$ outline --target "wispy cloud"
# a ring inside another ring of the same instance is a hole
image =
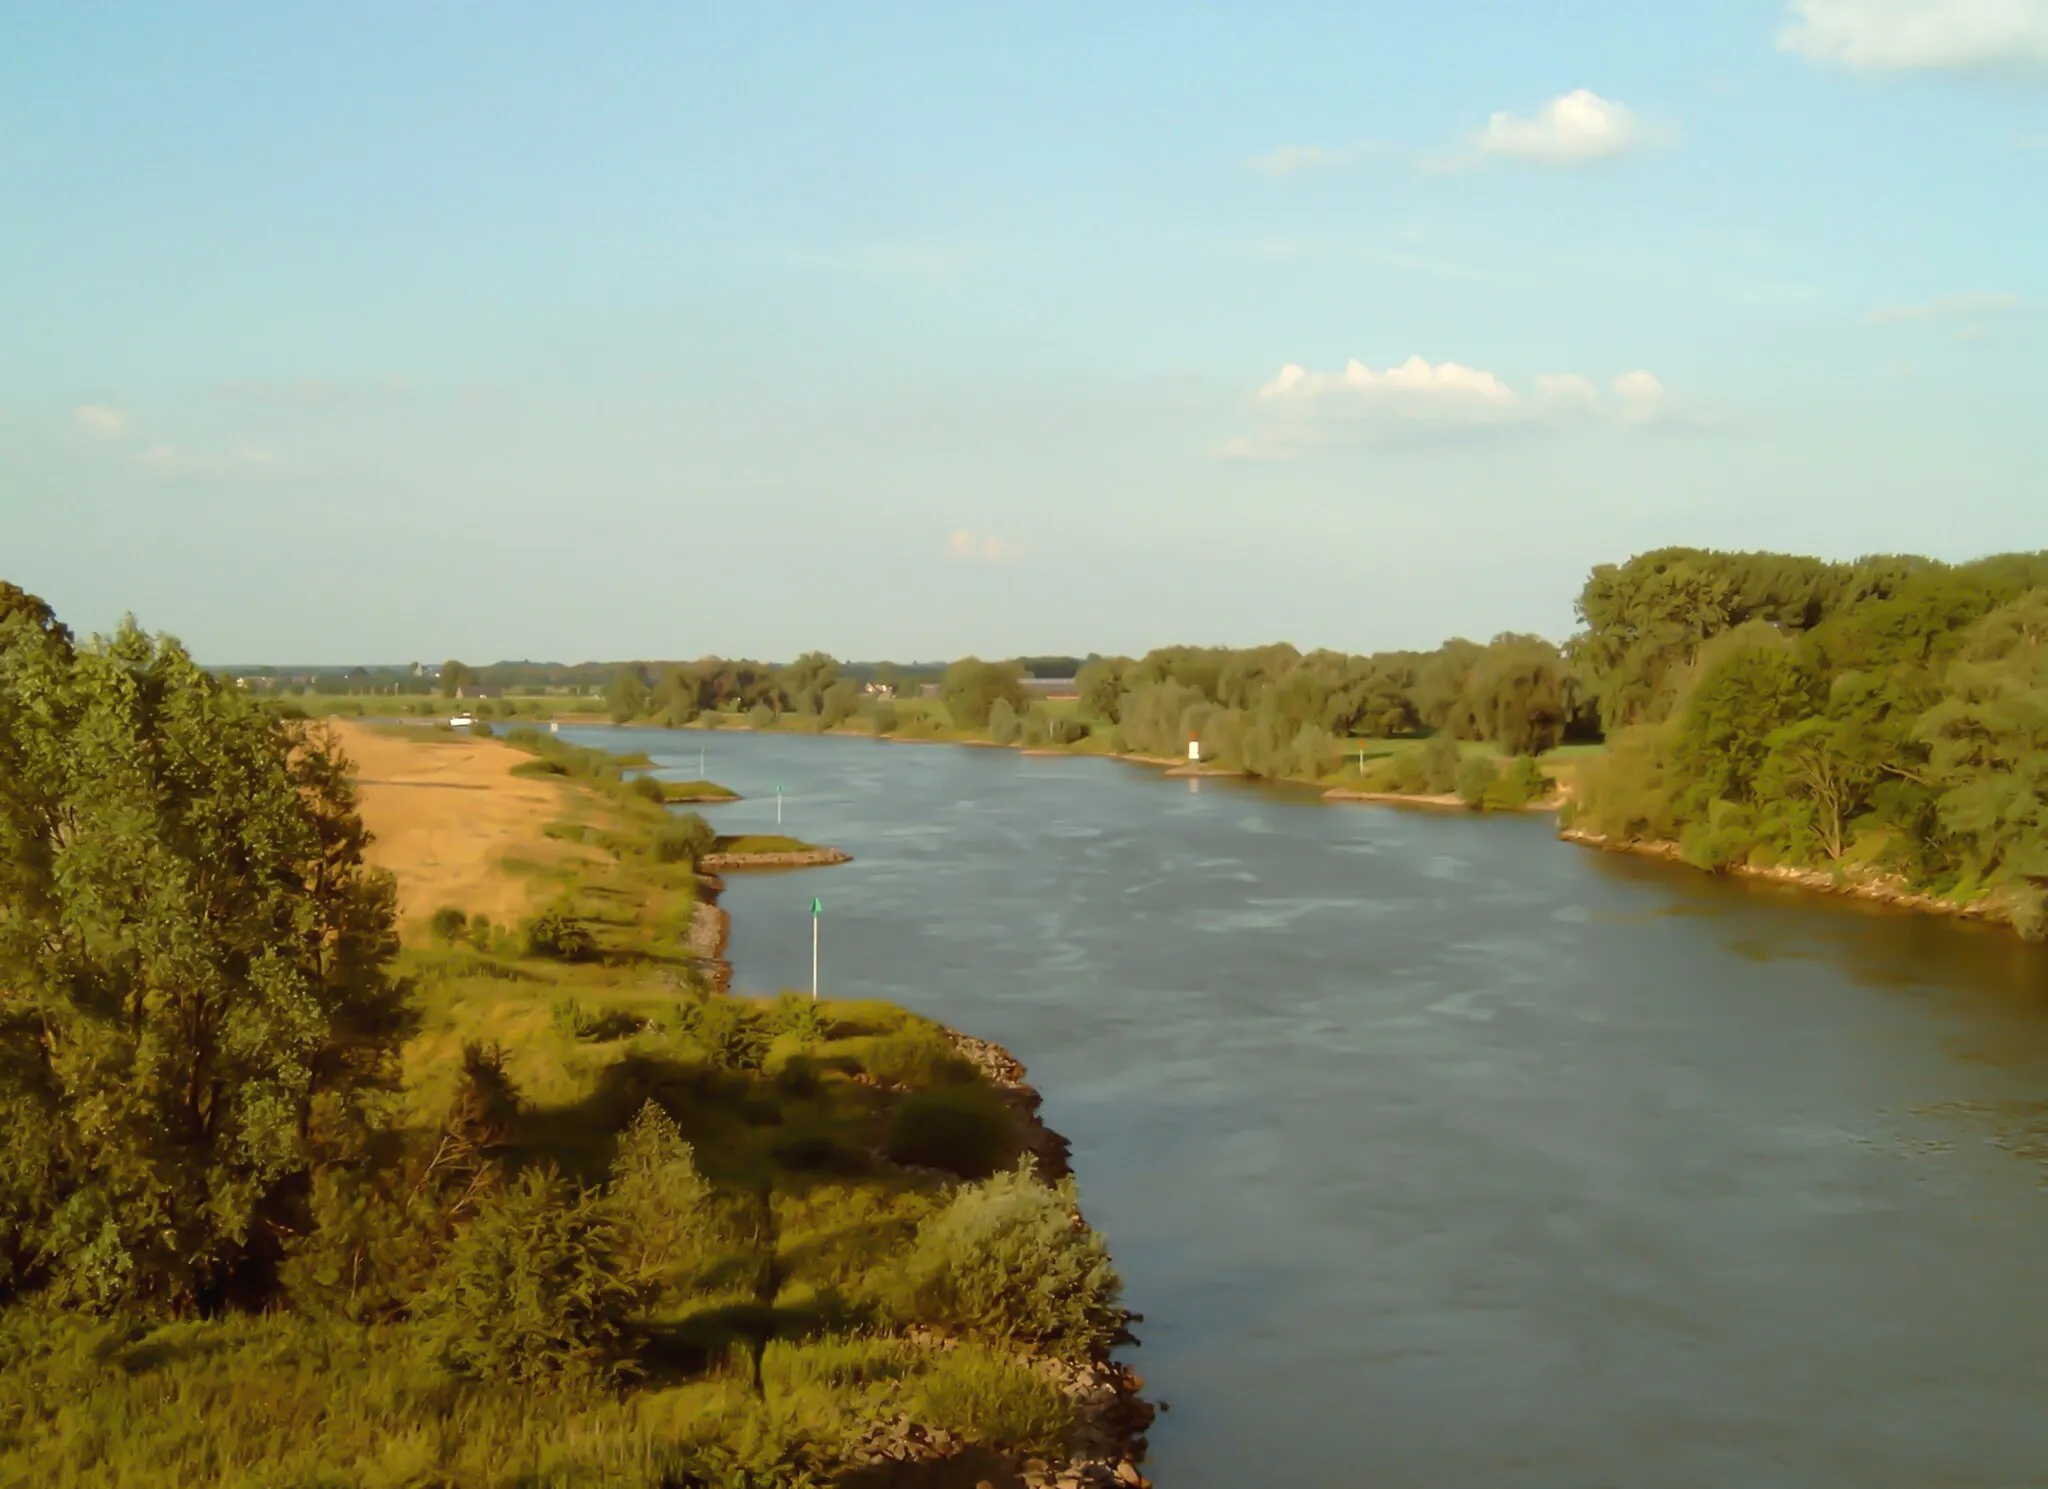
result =
[[[1866,318],[1870,323],[1882,325],[1947,320],[2008,314],[2025,308],[2025,303],[2018,296],[2007,293],[1970,293],[1933,299],[1923,303],[1886,306],[1869,312]]]
[[[193,479],[221,479],[259,474],[273,470],[278,464],[270,448],[245,441],[230,451],[186,449],[150,434],[123,411],[104,405],[82,405],[73,410],[71,423],[94,442],[88,458],[164,478]]]
[[[127,424],[126,416],[118,410],[104,405],[84,405],[74,409],[73,422],[78,428],[97,439],[115,439],[122,434]]]
[[[1024,557],[1024,549],[995,536],[962,529],[951,533],[947,547],[948,556],[951,560],[966,562],[1007,563]]]
[[[223,397],[238,401],[267,405],[312,406],[402,398],[414,393],[413,385],[403,377],[393,375],[372,379],[338,379],[316,378],[276,380],[238,380],[221,384],[216,391]]]
[[[1275,178],[1283,178],[1314,170],[1348,166],[1385,153],[1386,147],[1375,142],[1363,141],[1336,147],[1313,145],[1289,145],[1251,158],[1249,164],[1256,171]]]
[[[1353,359],[1339,371],[1324,373],[1291,363],[1256,391],[1255,403],[1270,419],[1261,434],[1236,436],[1212,454],[1226,459],[1280,459],[1298,453],[1303,447],[1346,440],[1397,437],[1455,437],[1490,431],[1546,428],[1593,420],[1645,425],[1666,413],[1668,395],[1660,379],[1646,370],[1631,370],[1611,380],[1604,389],[1592,379],[1571,372],[1537,376],[1527,391],[1517,390],[1496,373],[1455,362],[1432,363],[1418,356],[1383,371]]]
[[[1862,72],[1933,71],[2030,74],[2048,80],[2048,0],[1792,0],[1790,22],[1777,37],[1781,49]]]

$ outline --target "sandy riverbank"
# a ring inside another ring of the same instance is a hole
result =
[[[397,878],[401,920],[420,920],[444,905],[457,905],[507,924],[532,909],[530,883],[503,870],[507,857],[556,855],[562,847],[546,838],[544,828],[567,810],[567,787],[560,782],[513,775],[513,768],[530,758],[495,740],[419,730],[401,733],[369,723],[337,720],[330,723],[357,770],[360,816],[373,838],[365,857]]]

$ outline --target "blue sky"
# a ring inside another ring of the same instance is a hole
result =
[[[78,629],[106,628],[126,609],[222,662],[834,654],[871,659],[1290,640],[1362,651],[1514,629],[1564,635],[1586,568],[1661,543],[1963,556],[2048,543],[2048,0],[1589,0],[1326,5],[782,5],[13,7],[0,77],[0,574],[47,596]]]

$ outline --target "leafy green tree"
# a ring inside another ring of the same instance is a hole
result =
[[[1006,698],[997,698],[989,713],[988,724],[991,740],[998,745],[1014,745],[1018,740],[1023,730],[1016,710]]]
[[[1456,776],[1456,793],[1466,806],[1476,810],[1482,809],[1488,805],[1490,794],[1494,792],[1500,779],[1500,769],[1495,759],[1482,755],[1473,755],[1462,760]]]
[[[1119,721],[1125,670],[1129,663],[1123,658],[1093,658],[1079,669],[1076,679],[1079,711],[1086,717],[1114,723]]]
[[[456,698],[462,690],[475,685],[477,681],[476,670],[459,661],[451,659],[443,664],[439,681],[441,695],[445,698]]]
[[[645,1293],[629,1275],[616,1219],[599,1196],[576,1190],[549,1166],[529,1168],[481,1207],[475,1219],[457,1236],[414,1312],[419,1324],[451,1371],[486,1381],[531,1388],[578,1380],[609,1381],[634,1373],[629,1319],[645,1302]]]
[[[645,679],[637,664],[620,669],[606,687],[605,698],[609,716],[615,724],[623,724],[644,716],[650,706],[650,693]]]
[[[0,631],[0,1288],[47,1284],[60,1300],[82,1306],[151,1305],[176,1310],[224,1300],[255,1284],[298,1221],[307,1173],[320,1158],[366,1140],[380,1092],[394,1087],[409,1010],[384,967],[396,948],[391,880],[366,868],[349,765],[330,736],[314,725],[280,720],[199,668],[173,640],[146,636],[128,621],[112,638],[75,649],[44,611],[18,604]]]
[[[1029,699],[1022,685],[1020,670],[1013,664],[990,663],[970,657],[954,663],[946,671],[941,690],[942,699],[957,725],[964,728],[983,728],[989,724],[992,711],[998,702],[1007,702],[1013,713],[1019,713],[1028,705]]]
[[[1424,793],[1435,795],[1452,794],[1457,788],[1462,759],[1457,741],[1449,734],[1437,733],[1425,741],[1419,753]]]

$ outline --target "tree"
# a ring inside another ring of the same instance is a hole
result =
[[[476,671],[460,661],[451,659],[443,664],[439,679],[440,693],[445,699],[459,696],[460,691],[475,684],[477,677]]]
[[[1013,712],[1020,713],[1030,702],[1021,683],[1021,674],[1014,664],[988,663],[972,656],[948,666],[940,694],[958,726],[968,728],[982,728],[988,725],[993,708],[1000,701],[1008,702]]]
[[[1079,711],[1087,717],[1113,723],[1119,720],[1125,668],[1129,665],[1122,658],[1094,658],[1080,668],[1076,678]]]
[[[614,724],[624,724],[642,716],[647,711],[649,700],[649,689],[639,667],[635,665],[621,668],[607,686],[605,695],[608,713]]]
[[[348,763],[330,736],[308,723],[279,720],[196,666],[178,644],[125,625],[109,640],[74,650],[50,622],[21,607],[0,628],[0,1262],[0,1286],[49,1285],[60,1300],[93,1308],[140,1302],[178,1310],[226,1298],[263,1271],[296,1223],[307,1174],[320,1156],[346,1149],[371,1128],[374,1093],[394,1087],[409,1011],[384,965],[396,949],[391,880],[366,868]]]

